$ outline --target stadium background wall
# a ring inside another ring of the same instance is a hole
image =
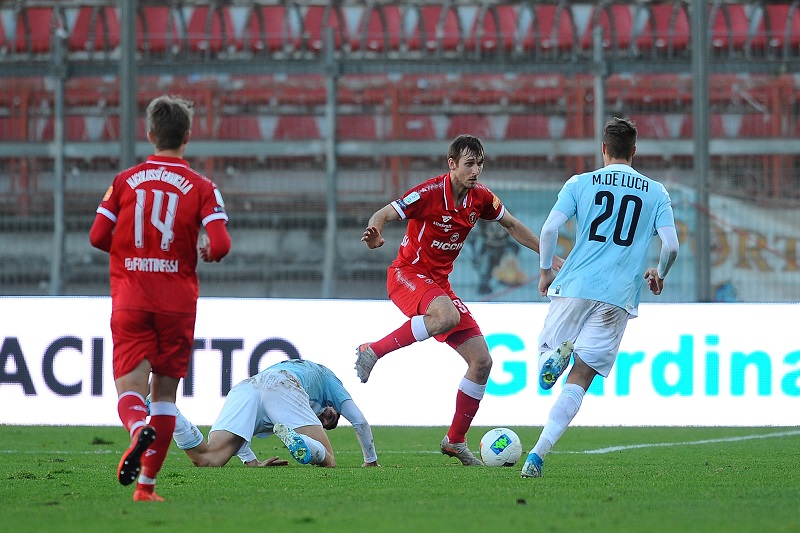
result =
[[[800,415],[795,407],[800,393],[800,341],[789,333],[796,324],[797,304],[642,304],[641,316],[630,322],[614,369],[607,379],[597,379],[590,389],[574,424],[618,426],[800,426]],[[358,300],[305,300],[200,298],[191,375],[179,387],[178,407],[196,424],[212,425],[230,387],[258,370],[287,357],[309,358],[333,369],[373,425],[446,425],[450,422],[453,391],[465,368],[449,347],[433,341],[418,343],[388,356],[377,365],[367,385],[359,382],[354,371],[355,347],[365,340],[364,331],[382,331],[404,319],[390,302]],[[0,424],[117,425],[116,398],[111,371],[110,306],[109,298],[0,297]],[[473,303],[469,307],[481,325],[494,360],[486,397],[475,420],[476,425],[495,426],[541,425],[562,382],[549,391],[540,390],[537,383],[537,337],[548,306],[529,303]]]
[[[459,0],[398,2],[278,0],[179,1],[23,0],[0,3],[0,251],[0,295],[107,295],[107,256],[89,247],[87,235],[95,209],[116,171],[151,152],[145,139],[144,108],[155,95],[172,92],[194,100],[196,114],[188,161],[218,183],[227,201],[234,249],[224,264],[200,269],[204,297],[385,298],[385,271],[403,232],[401,223],[391,229],[386,247],[370,253],[358,240],[369,215],[419,181],[445,171],[445,148],[456,133],[469,132],[484,138],[488,161],[482,179],[537,231],[560,185],[573,173],[596,167],[599,153],[598,126],[614,115],[630,115],[641,129],[635,166],[667,185],[680,205],[682,254],[664,298],[679,302],[796,302],[800,297],[800,171],[800,10],[798,1],[529,1]],[[505,248],[495,235],[486,234],[498,257],[494,266],[465,250],[453,278],[464,300],[535,301],[535,256]]]

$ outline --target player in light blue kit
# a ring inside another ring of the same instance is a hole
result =
[[[561,393],[554,404],[538,441],[529,454],[521,472],[521,477],[541,477],[544,458],[563,434],[579,410],[584,394],[597,374],[607,377],[615,361],[628,320],[636,316],[644,281],[655,296],[662,293],[665,277],[676,259],[679,247],[669,195],[662,184],[639,173],[630,166],[636,150],[637,127],[627,119],[614,118],[604,126],[602,149],[604,168],[574,176],[565,183],[542,229],[540,237],[540,293],[552,299],[539,339],[540,386],[546,390],[551,388],[573,358],[574,362]],[[560,227],[574,215],[576,219],[575,245],[557,275],[551,268]],[[657,233],[662,244],[658,266],[647,269],[646,262],[650,240]]]
[[[223,466],[236,454],[246,466],[282,466],[288,463],[275,456],[260,462],[250,447],[253,436],[264,438],[275,433],[288,448],[293,458],[302,464],[311,464],[328,467],[336,467],[333,450],[325,431],[336,428],[341,413],[353,426],[363,452],[364,466],[378,466],[371,427],[339,379],[325,366],[306,360],[287,360],[276,364],[239,383],[230,390],[218,418],[209,431],[208,442],[204,441],[202,433],[179,412],[173,436],[179,448],[185,451],[196,466]]]

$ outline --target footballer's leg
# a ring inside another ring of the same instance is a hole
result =
[[[531,449],[521,472],[521,477],[542,477],[543,463],[544,459],[564,433],[579,410],[584,396],[595,375],[597,375],[596,371],[584,363],[576,353],[574,357],[575,362],[561,393],[554,403],[549,413],[547,421],[535,446]]]
[[[141,457],[152,444],[156,437],[155,429],[147,423],[148,411],[143,392],[146,394],[150,369],[149,361],[143,360],[130,371],[125,373],[115,380],[115,384],[118,394],[118,414],[123,425],[128,431],[131,437],[130,445],[123,454],[118,465],[117,478],[122,485],[130,485],[135,480],[141,469]],[[119,360],[115,358],[115,364],[119,365]],[[115,372],[120,368],[115,366]]]
[[[177,409],[175,401],[179,379],[154,373],[151,384],[150,425],[156,430],[156,439],[142,458],[142,467],[134,496],[134,501],[163,501],[154,491],[157,476],[163,464],[170,445],[171,444],[176,422]]]
[[[483,464],[469,449],[466,443],[466,435],[477,412],[485,392],[486,384],[492,363],[485,340],[479,333],[479,329],[475,328],[461,331],[454,334],[454,338],[461,336],[469,338],[457,346],[456,350],[464,358],[468,365],[468,369],[459,386],[456,399],[456,408],[452,422],[447,434],[443,439],[441,445],[441,451],[446,455],[456,457],[466,466],[478,466]],[[453,338],[448,338],[449,345],[453,342]],[[477,332],[477,336],[470,336]]]
[[[332,468],[336,466],[335,460],[329,440],[321,425],[302,426],[294,429],[283,423],[275,423],[274,428],[274,433],[286,446],[295,460],[302,464],[310,464]]]

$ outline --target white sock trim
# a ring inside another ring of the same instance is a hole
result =
[[[145,398],[140,394],[134,391],[126,391],[124,392],[118,396],[118,400],[119,400],[126,396],[132,395],[138,398],[142,401],[143,405],[145,402]]]
[[[160,401],[158,402],[151,402],[150,407],[150,416],[156,415],[177,416],[178,411],[175,403],[169,402]]]
[[[417,341],[423,341],[431,337],[425,326],[424,321],[424,316],[420,315],[416,315],[411,318],[411,326],[412,332],[414,336]]]
[[[461,381],[459,388],[465,394],[477,400],[482,400],[486,389],[486,385],[480,385],[464,377]]]

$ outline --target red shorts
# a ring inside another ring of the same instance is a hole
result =
[[[415,269],[408,267],[391,266],[388,270],[387,279],[387,291],[390,299],[408,318],[418,315],[424,315],[431,301],[435,298],[441,296],[448,296],[460,312],[460,321],[454,328],[447,332],[434,337],[437,341],[446,343],[455,349],[468,339],[482,335],[480,328],[467,307],[452,291],[449,286],[443,288],[425,274]]]
[[[178,379],[186,377],[193,346],[196,315],[173,315],[154,312],[133,310],[113,310],[111,317],[111,328],[113,343],[113,369],[115,379],[131,373],[145,358],[151,363],[153,373]]]

